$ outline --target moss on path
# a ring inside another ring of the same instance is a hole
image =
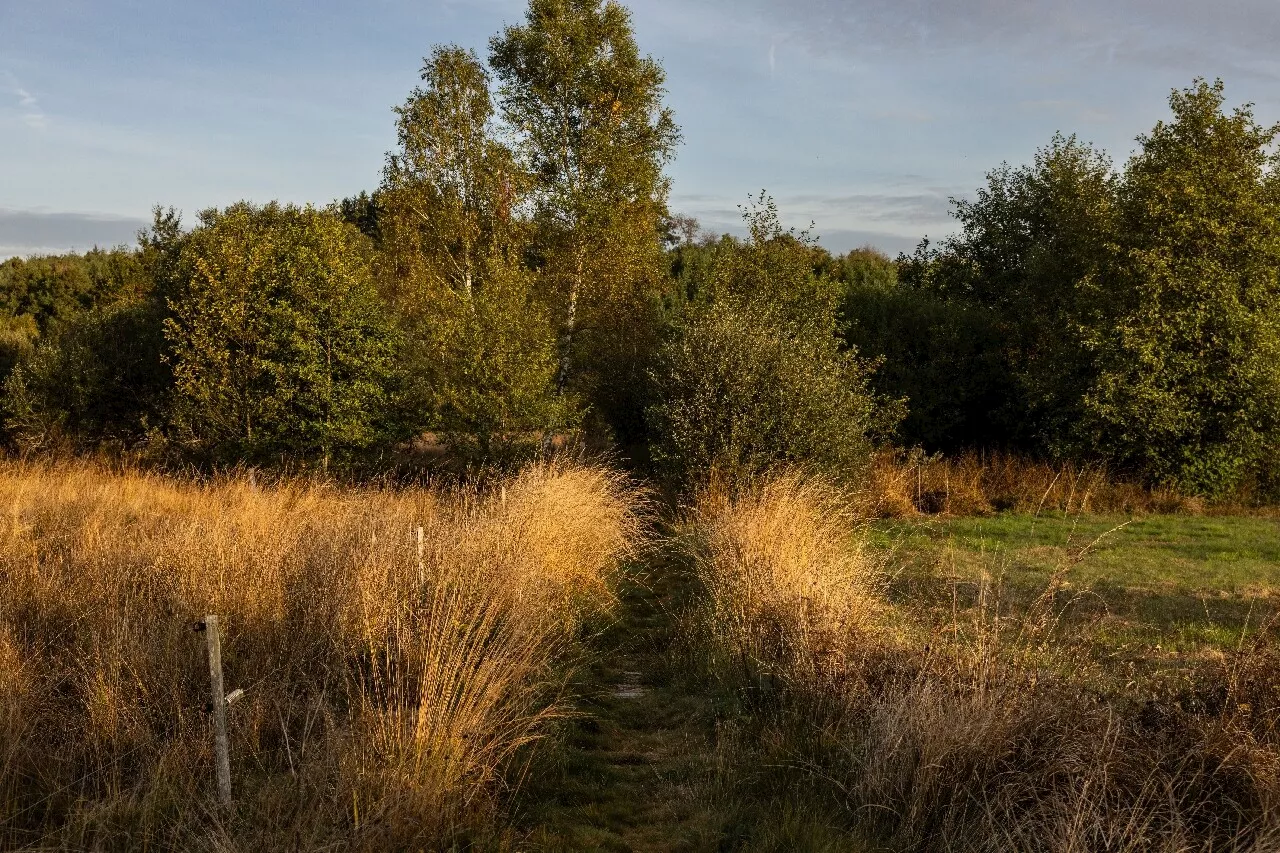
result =
[[[531,828],[521,849],[534,851],[686,851],[718,849],[725,822],[712,794],[716,787],[714,728],[711,700],[675,663],[676,628],[671,608],[680,597],[681,580],[674,573],[654,573],[646,577],[633,577],[623,590],[620,620],[598,636],[599,655],[578,683],[580,716],[567,725],[557,763],[532,780],[524,798],[522,823]]]

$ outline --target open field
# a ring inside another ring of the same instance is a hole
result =
[[[890,555],[894,598],[908,611],[932,610],[933,622],[949,620],[954,599],[971,605],[982,582],[999,587],[1007,609],[1025,608],[1053,584],[1064,624],[1089,637],[1097,658],[1148,669],[1159,664],[1182,668],[1206,654],[1233,650],[1274,615],[1280,585],[1280,519],[1257,516],[1089,515],[1054,512],[1039,515],[1015,514],[875,523],[870,538]]]
[[[841,828],[846,849],[1004,851],[1126,850],[1131,851],[1270,850],[1277,844],[1280,754],[1275,642],[1268,599],[1277,545],[1274,521],[1255,518],[1147,517],[1122,527],[1119,518],[1016,515],[854,523],[823,484],[784,478],[732,499],[704,501],[693,522],[690,556],[705,600],[693,606],[688,630],[702,644],[704,665],[736,697],[756,765],[775,767],[773,791],[808,790],[798,812],[811,828]]]
[[[864,519],[865,500],[794,474],[738,492],[705,491],[687,511],[653,520],[640,493],[607,468],[565,463],[534,465],[480,488],[375,488],[236,477],[198,482],[91,466],[9,464],[0,469],[0,847],[31,850],[614,850],[1227,851],[1263,853],[1280,832],[1280,663],[1272,618],[1280,564],[1279,521],[1258,516],[1029,512]],[[234,811],[216,807],[203,646],[189,624],[210,611],[223,616],[227,687],[248,690],[230,712]]]

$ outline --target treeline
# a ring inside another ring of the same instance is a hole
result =
[[[804,233],[785,230],[764,192],[746,206],[747,238],[700,236],[696,222],[669,213],[665,170],[679,141],[659,64],[639,52],[625,8],[598,0],[531,0],[527,18],[492,38],[487,62],[462,47],[439,47],[425,60],[421,83],[396,111],[398,139],[377,189],[321,209],[245,204],[203,212],[188,230],[172,211],[159,211],[135,250],[8,262],[0,268],[0,370],[5,371],[4,430],[15,448],[112,448],[200,464],[365,465],[429,436],[455,459],[485,464],[536,451],[574,434],[609,441],[674,483],[755,472],[785,461],[857,477],[877,442],[940,450],[1001,449],[1044,458],[1103,462],[1118,472],[1210,497],[1231,493],[1274,498],[1280,486],[1280,186],[1272,145],[1280,128],[1258,125],[1249,107],[1226,111],[1222,84],[1201,81],[1171,96],[1172,118],[1157,125],[1122,169],[1076,138],[1055,137],[1030,166],[997,168],[973,200],[957,202],[958,236],[893,261],[869,248],[834,257]]]

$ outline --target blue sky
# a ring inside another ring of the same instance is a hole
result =
[[[1280,1],[1271,0],[896,0],[648,0],[631,4],[638,41],[667,69],[669,97],[685,137],[672,168],[672,206],[717,231],[737,228],[737,205],[764,187],[774,195],[788,224],[814,227],[833,251],[871,243],[893,252],[950,230],[947,198],[971,193],[1000,161],[1027,162],[1055,131],[1074,132],[1122,160],[1134,149],[1133,138],[1167,113],[1167,93],[1199,76],[1224,78],[1230,102],[1253,101],[1262,121],[1280,121]],[[173,205],[187,213],[241,199],[323,203],[376,185],[385,152],[394,145],[392,109],[416,83],[421,57],[436,43],[455,42],[485,52],[489,36],[524,17],[520,0],[297,0],[0,0],[0,256],[129,242],[154,204]]]

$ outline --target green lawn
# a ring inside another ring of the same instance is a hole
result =
[[[1114,659],[1155,658],[1234,646],[1244,632],[1257,627],[1271,615],[1280,590],[1280,520],[1250,517],[1149,516],[1145,517],[1040,515],[1006,515],[882,522],[872,528],[873,539],[890,553],[893,598],[908,609],[950,612],[951,593],[958,589],[961,602],[972,602],[977,581],[984,576],[997,580],[1006,603],[1016,609],[1037,597],[1057,571],[1065,570],[1066,584],[1058,599],[1069,623],[1087,629],[1096,646]]]

